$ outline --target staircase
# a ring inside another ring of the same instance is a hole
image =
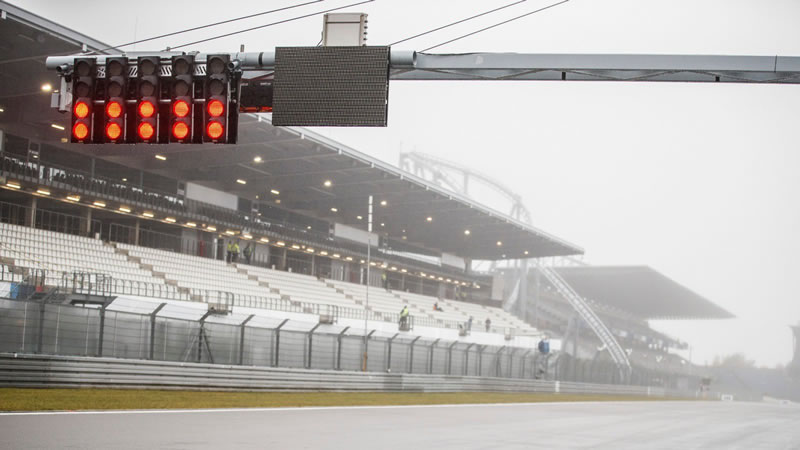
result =
[[[630,370],[630,363],[626,353],[605,325],[589,306],[585,299],[572,289],[566,281],[552,268],[539,264],[538,268],[544,276],[570,304],[574,309],[587,324],[609,351],[613,361],[620,367]]]

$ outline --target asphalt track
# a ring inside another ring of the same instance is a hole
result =
[[[0,414],[0,448],[7,449],[230,449],[234,448],[287,449],[460,449],[600,448],[615,449],[639,448],[656,449],[800,449],[800,405],[677,401],[673,402],[604,402],[376,407],[241,409],[217,410],[79,412]]]

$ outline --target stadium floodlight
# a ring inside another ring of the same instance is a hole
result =
[[[71,133],[71,142],[76,143],[83,143],[92,142],[93,134],[94,101],[95,91],[96,64],[94,58],[74,58],[74,71],[72,81],[73,106],[72,110]]]
[[[104,131],[104,141],[113,143],[120,142],[125,142],[126,136],[125,124],[126,114],[126,100],[128,88],[128,57],[112,57],[106,59],[105,70],[106,77],[105,82]]]
[[[158,143],[159,131],[158,125],[159,111],[160,87],[159,78],[161,68],[160,58],[156,56],[139,56],[137,62],[137,119],[136,132],[138,136],[138,141],[146,143]]]
[[[172,76],[170,90],[171,103],[170,112],[170,142],[188,143],[193,141],[194,93],[194,84],[193,77],[195,66],[194,55],[174,55],[171,61],[171,72]]]

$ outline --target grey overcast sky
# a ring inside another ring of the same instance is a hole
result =
[[[659,322],[652,325],[691,343],[694,362],[710,362],[714,356],[741,351],[761,365],[785,364],[792,358],[791,334],[787,326],[800,320],[800,214],[798,199],[800,188],[800,86],[559,82],[403,82],[391,83],[389,127],[380,129],[317,129],[324,134],[396,165],[399,151],[417,150],[465,164],[503,181],[524,197],[537,227],[583,246],[592,264],[646,264],[733,312],[740,318],[726,321]],[[563,5],[435,50],[444,53],[483,51],[563,53],[738,54],[800,56],[800,1],[714,0],[573,0]],[[292,1],[94,1],[14,0],[21,7],[112,45],[237,16],[288,5]],[[378,0],[349,10],[369,13],[369,44],[386,44],[448,22],[511,2],[507,1]],[[189,50],[234,52],[243,43],[248,51],[269,50],[281,45],[316,45],[320,38],[322,18],[315,17],[194,46]],[[353,2],[330,0],[302,8],[138,46],[135,50],[154,50]],[[532,0],[488,17],[397,46],[403,49],[422,49],[483,26],[549,4],[539,0]],[[489,199],[493,207],[503,210],[506,206]]]

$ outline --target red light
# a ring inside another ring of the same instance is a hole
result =
[[[207,126],[207,133],[209,137],[213,139],[217,139],[221,137],[224,132],[224,128],[222,124],[215,121],[211,121]]]
[[[183,118],[187,116],[190,110],[189,106],[187,102],[182,100],[178,100],[173,105],[173,114],[177,117]]]
[[[106,113],[108,117],[113,118],[119,118],[122,113],[122,105],[118,102],[114,101],[108,103],[106,107]]]
[[[177,122],[173,125],[172,132],[173,136],[177,139],[181,140],[187,137],[189,133],[189,128],[187,124],[183,122]]]
[[[85,139],[88,136],[89,132],[88,126],[84,123],[78,123],[74,125],[73,131],[73,135],[76,139],[81,140]]]
[[[142,122],[138,127],[138,133],[139,137],[143,140],[148,140],[154,136],[155,131],[153,125],[147,122]]]
[[[87,117],[90,111],[89,105],[85,102],[76,102],[74,109],[74,115],[78,118],[82,119]]]
[[[116,140],[121,137],[122,131],[121,127],[117,122],[112,122],[107,125],[106,130],[106,136],[111,140]]]
[[[207,108],[208,114],[212,117],[217,117],[221,116],[224,112],[225,108],[224,104],[218,100],[213,100],[208,103]]]
[[[155,106],[150,101],[144,101],[139,104],[138,111],[140,116],[144,118],[148,118],[152,117],[155,113]]]

